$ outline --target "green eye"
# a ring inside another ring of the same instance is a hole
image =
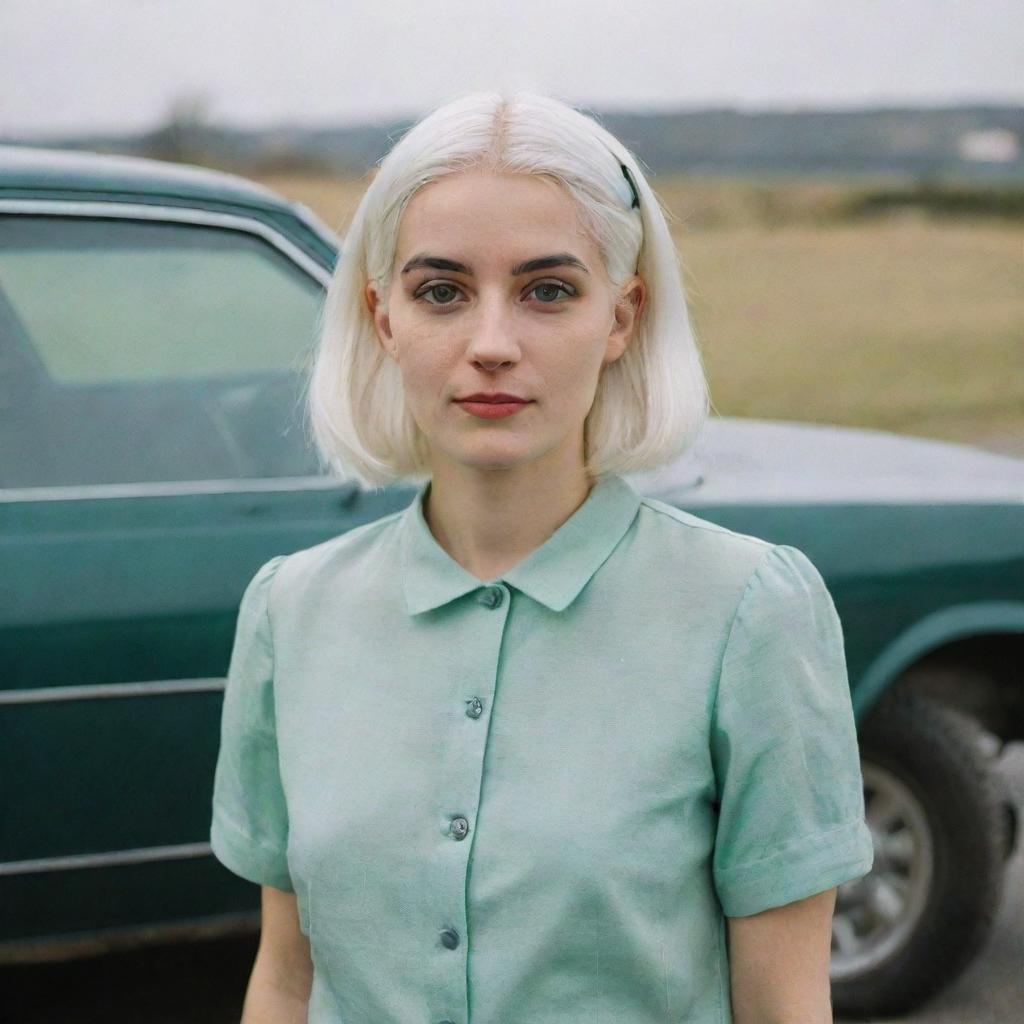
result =
[[[441,305],[447,305],[453,302],[459,291],[453,285],[445,283],[437,283],[427,288],[420,293],[421,297],[433,293],[436,300],[430,304]],[[438,291],[448,294],[448,298],[437,296]]]
[[[544,304],[550,304],[558,299],[558,293],[561,292],[565,293],[566,297],[573,297],[576,291],[569,286],[561,282],[549,281],[539,282],[532,290]]]

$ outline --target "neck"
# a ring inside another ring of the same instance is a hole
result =
[[[585,501],[594,481],[586,475],[582,461],[560,466],[542,465],[543,459],[522,465],[496,470],[483,470],[465,465],[445,462],[432,466],[431,484],[424,506],[424,516],[436,540],[456,562],[481,581],[496,579],[543,544]]]

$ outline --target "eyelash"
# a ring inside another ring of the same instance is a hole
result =
[[[531,287],[530,292],[544,286],[552,286],[562,289],[568,298],[576,297],[578,293],[574,287],[563,281],[553,279],[538,281]],[[448,281],[433,281],[417,291],[414,295],[414,299],[421,299],[436,288],[443,287],[459,290],[457,285]],[[448,309],[457,304],[454,300],[447,303],[426,302],[427,304],[441,310]],[[562,304],[558,301],[543,302],[542,304],[552,306]]]

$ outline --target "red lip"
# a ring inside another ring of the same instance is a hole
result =
[[[481,420],[491,421],[506,418],[517,414],[528,405],[532,404],[532,400],[527,400],[517,396],[504,393],[477,393],[472,395],[454,400],[464,412]]]
[[[512,395],[505,393],[475,393],[470,395],[457,398],[454,401],[463,402],[472,402],[502,404],[515,403],[524,403],[529,401],[518,396]]]

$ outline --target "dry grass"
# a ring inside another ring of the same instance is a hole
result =
[[[1011,429],[1024,434],[1024,257],[1020,230],[985,225],[912,222],[811,228],[796,226],[770,231],[755,228],[689,233],[678,240],[686,269],[684,277],[717,408],[723,413],[845,423],[965,440]]]
[[[869,222],[843,222],[835,219],[851,188],[841,183],[769,183],[667,179],[655,183],[669,216],[683,262],[685,286],[718,413],[838,423],[979,443],[1024,454],[1024,237],[1019,224],[896,216]],[[368,181],[272,176],[261,180],[316,210],[332,227],[343,232]]]

